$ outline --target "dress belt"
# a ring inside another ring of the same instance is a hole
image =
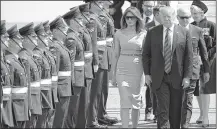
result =
[[[122,53],[119,55],[131,56],[142,56],[142,54],[126,54]]]

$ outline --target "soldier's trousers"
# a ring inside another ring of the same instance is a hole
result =
[[[83,87],[81,90],[81,92],[79,100],[78,112],[77,117],[76,128],[85,128],[86,126],[87,112],[89,100],[89,89],[91,86],[92,79],[85,79],[86,87]]]
[[[38,120],[38,115],[34,114],[31,114],[30,120],[26,122],[26,124],[25,128],[36,128],[37,118]]]
[[[50,109],[48,113],[48,116],[46,124],[46,128],[52,128],[53,126],[54,119],[55,115],[56,109]],[[54,104],[55,106],[53,107],[56,107],[56,103],[57,105],[56,101]]]
[[[99,68],[96,74],[96,76],[93,80],[91,85],[90,94],[90,98],[88,107],[88,111],[87,122],[87,127],[93,125],[98,124],[97,117],[99,104],[101,96],[102,90],[102,86],[104,82],[104,78],[107,78],[108,80],[108,71],[103,69]]]
[[[64,97],[60,97],[59,99],[59,103],[57,103],[56,108],[56,110],[53,124],[53,128],[66,128],[66,127],[65,123],[68,111],[70,99],[70,97],[68,96]]]
[[[48,108],[43,108],[42,111],[42,115],[39,115],[38,118],[36,125],[36,128],[46,128],[46,124],[48,119],[48,114],[50,109]]]
[[[108,71],[104,71],[103,74],[104,72],[102,79],[103,80],[101,84],[102,86],[101,91],[97,94],[102,94],[97,96],[99,97],[97,97],[99,103],[98,106],[98,111],[97,118],[99,118],[103,119],[106,114],[107,114],[106,109],[107,100],[108,96],[108,89],[109,91],[108,82],[109,78],[108,75],[109,75]]]
[[[26,121],[18,121],[16,124],[15,128],[22,128],[22,129],[26,128]]]
[[[182,104],[181,119],[181,127],[184,128],[188,128],[189,126],[190,121],[192,114],[193,103],[192,100],[193,102],[193,97],[195,89],[197,82],[197,80],[190,80],[190,87],[189,87],[185,89],[184,90],[182,98]]]

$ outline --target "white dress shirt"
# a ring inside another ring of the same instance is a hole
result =
[[[172,50],[173,36],[174,29],[174,25],[173,23],[172,27],[169,28],[169,35],[171,43],[171,50]],[[165,29],[167,29],[164,25],[163,28],[163,52],[164,50],[164,46],[165,38],[167,30]],[[164,55],[164,52],[163,53]]]
[[[147,23],[146,24],[152,21],[154,17],[153,14],[149,16],[146,16],[143,12],[143,17],[144,21],[146,21],[146,17],[149,17],[149,19]]]

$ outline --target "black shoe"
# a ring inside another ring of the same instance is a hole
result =
[[[105,125],[94,124],[96,125],[92,125],[85,128],[109,128]]]
[[[105,120],[106,119],[98,119],[98,123],[101,125],[111,125],[111,123],[110,122]]]
[[[154,119],[154,118],[153,114],[149,113],[148,112],[145,116],[145,121],[150,121]]]
[[[108,122],[112,125],[118,123],[118,119],[114,117],[104,116],[104,118],[103,119]]]

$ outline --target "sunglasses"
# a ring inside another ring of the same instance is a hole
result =
[[[184,19],[188,19],[192,17],[190,16],[179,16],[179,18],[183,20]]]
[[[127,20],[132,19],[136,19],[136,17],[134,16],[126,16],[125,19]]]

